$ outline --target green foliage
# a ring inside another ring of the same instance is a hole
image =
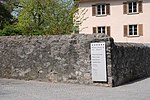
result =
[[[22,7],[23,8],[19,10],[20,14],[18,18],[19,21],[17,25],[26,33],[31,33],[37,32],[42,30],[43,34],[71,34],[73,30],[74,24],[73,20],[75,12],[77,11],[77,6],[76,8],[72,0],[36,0],[29,0],[23,1],[25,0],[20,0],[20,3]],[[31,35],[33,34],[29,34]]]
[[[6,8],[4,4],[0,3],[0,29],[2,29],[7,25],[9,24],[12,18],[11,14]]]
[[[0,30],[0,36],[7,36],[20,35],[43,35],[43,31],[40,31],[40,30],[36,32],[28,33],[28,34],[23,31],[23,30],[18,27],[17,27],[14,25],[10,25],[6,26],[3,30]]]
[[[3,30],[0,30],[0,36],[7,36],[18,35],[22,35],[22,31],[15,27],[11,25],[8,25],[10,26],[6,26]]]
[[[82,13],[77,13],[78,11],[78,0],[33,0],[4,0],[6,5],[0,5],[0,14],[1,15],[3,15],[3,20],[0,16],[0,35],[6,35],[4,36],[15,35],[44,35],[49,34],[53,35],[58,34],[70,34],[74,32],[75,33],[79,33],[79,25],[85,20],[83,14],[84,16],[85,11],[81,12]],[[16,20],[13,19],[11,13],[11,12],[15,10],[19,15]],[[17,5],[17,8],[14,9],[15,6],[13,5]]]

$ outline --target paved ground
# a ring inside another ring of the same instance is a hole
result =
[[[85,85],[69,84],[57,84],[45,82],[29,81],[12,80],[4,79],[0,79],[0,100],[150,100],[150,78],[130,84],[125,85],[113,88],[106,87],[90,86]]]

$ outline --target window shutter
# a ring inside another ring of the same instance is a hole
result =
[[[93,33],[96,33],[96,27],[93,27]]]
[[[138,7],[139,13],[143,13],[143,1],[138,1]]]
[[[127,14],[127,2],[123,2],[123,14]]]
[[[110,26],[107,26],[107,35],[110,36],[111,36],[111,30]]]
[[[124,25],[124,37],[127,37],[128,33],[128,26],[126,25]]]
[[[92,5],[92,16],[96,16],[96,5]]]
[[[143,24],[139,24],[138,26],[139,32],[139,36],[143,36]]]
[[[106,4],[106,14],[109,15],[110,15],[110,4]]]

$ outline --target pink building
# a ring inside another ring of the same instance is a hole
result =
[[[80,11],[84,9],[87,9],[87,11],[84,17],[88,17],[82,24],[79,28],[80,30],[80,34],[84,33],[88,34],[99,33],[104,33],[114,38],[115,42],[127,42],[146,43],[150,43],[150,0],[80,0],[79,7]]]

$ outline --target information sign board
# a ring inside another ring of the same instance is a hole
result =
[[[101,42],[99,43],[91,43],[91,59],[92,73],[92,81],[103,81],[103,82],[107,81],[107,77],[106,66],[106,53],[105,46],[105,42]]]

